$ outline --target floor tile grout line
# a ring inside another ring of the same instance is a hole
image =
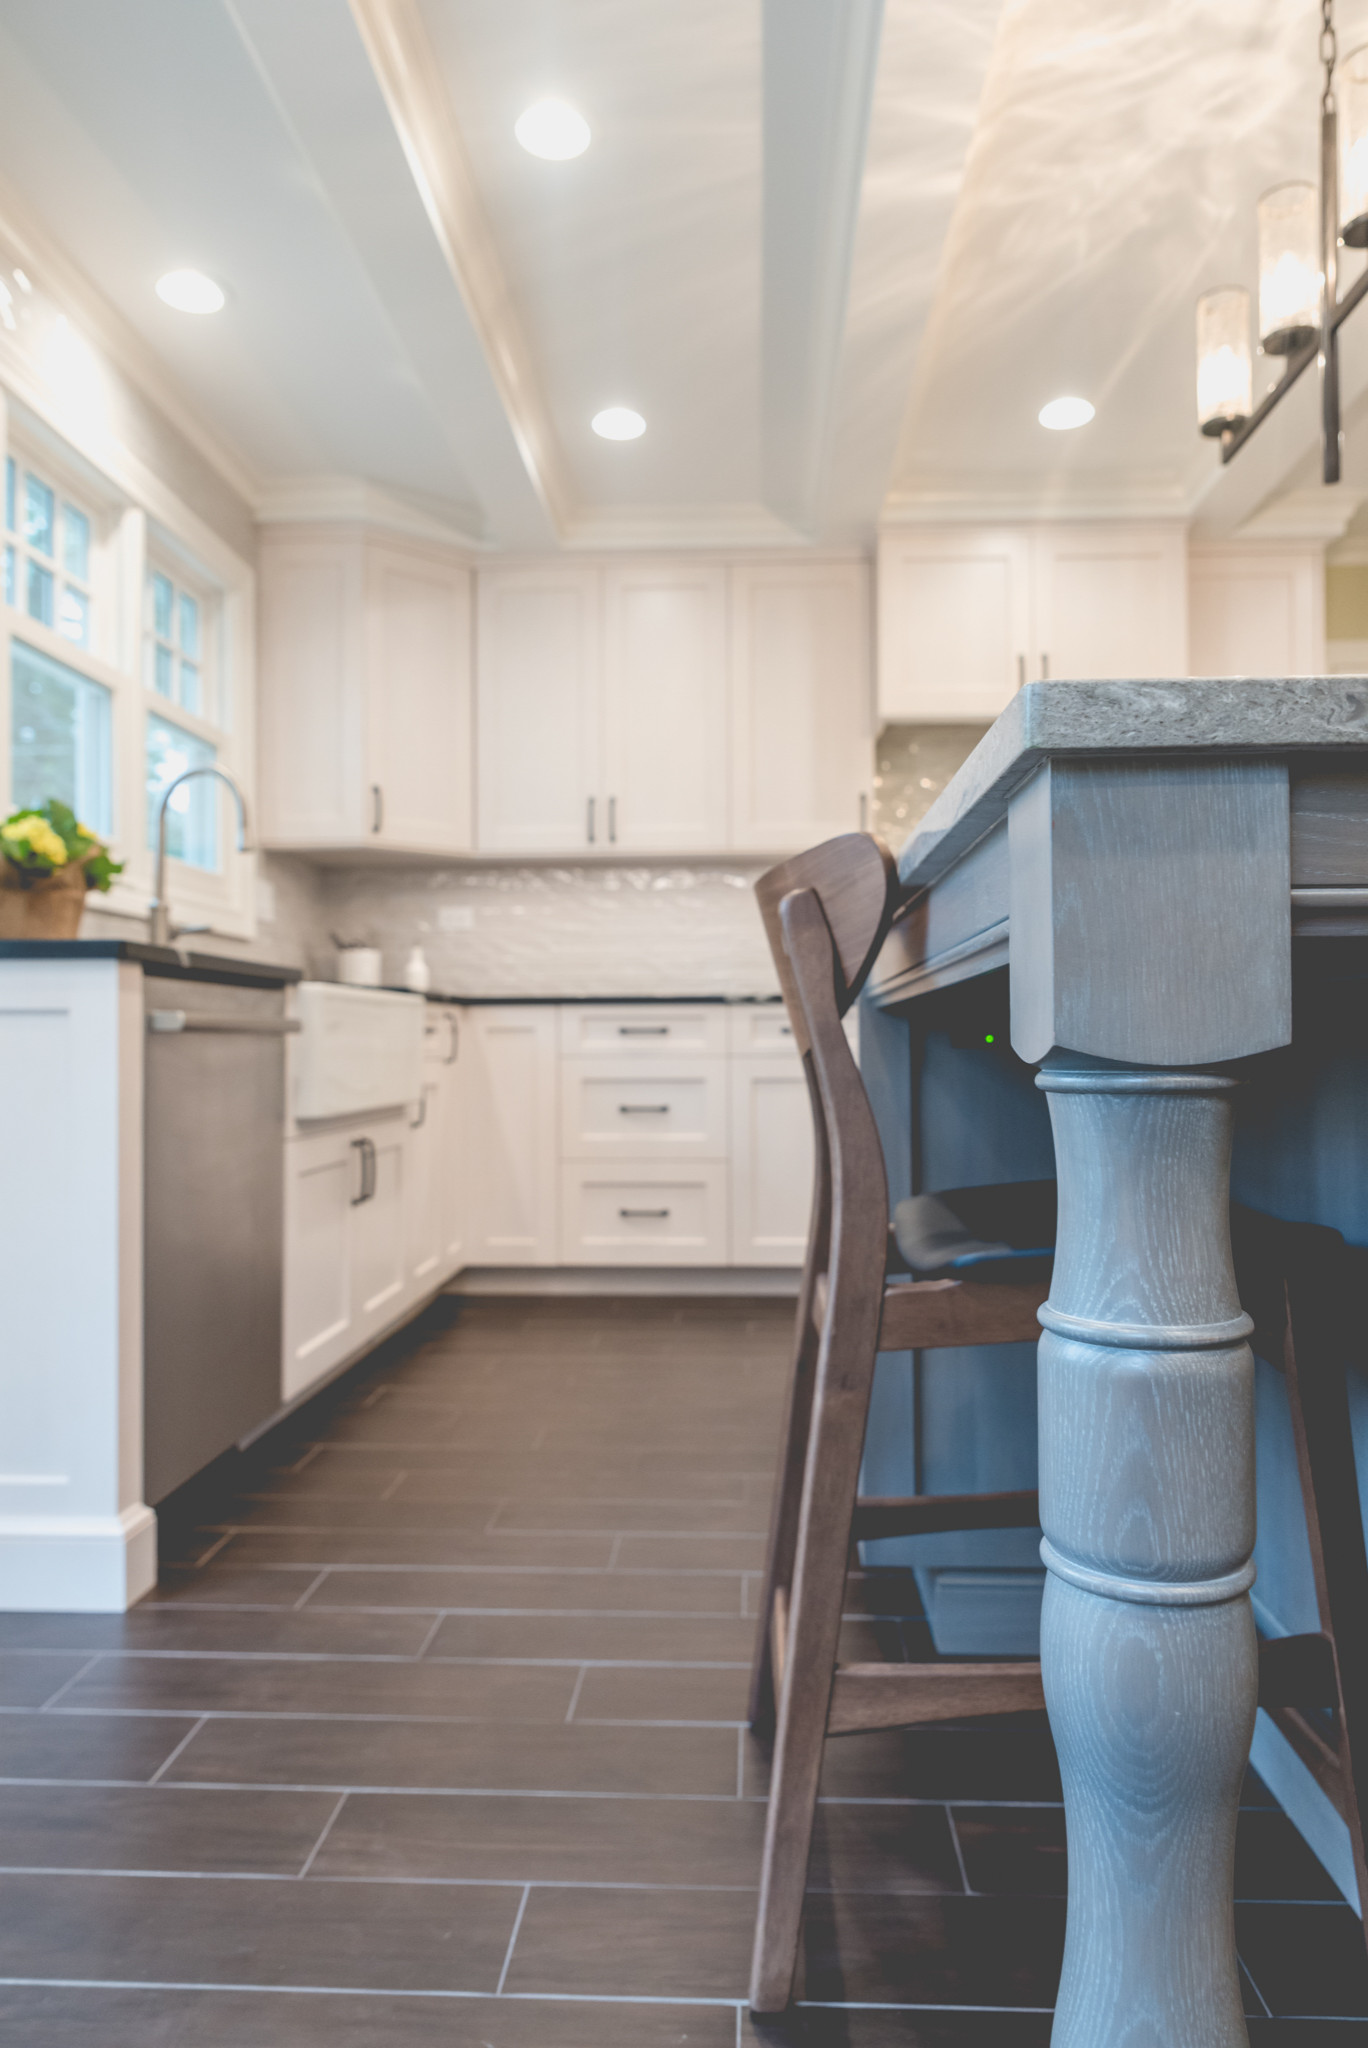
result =
[[[581,1664],[564,1717],[565,1725],[573,1724],[575,1712],[579,1702],[589,1667]]]
[[[506,1497],[500,1497],[494,1504],[481,1533],[486,1536],[491,1536],[497,1533],[502,1533],[497,1528],[498,1520],[506,1503]]]
[[[1262,2016],[1273,2018],[1272,2010],[1249,1966],[1237,1948],[1237,1960],[1262,2010]]]
[[[738,1724],[737,1732],[736,1785],[735,1796],[739,1801],[745,1797],[745,1742],[746,1728],[744,1724]]]
[[[964,1891],[967,1896],[974,1896],[969,1880],[965,1861],[952,1806],[948,1801],[944,1809]]]
[[[378,1496],[379,1502],[388,1502],[395,1496],[408,1475],[407,1469],[399,1469],[390,1483]]]
[[[193,1569],[202,1569],[231,1542],[233,1538],[240,1531],[234,1526],[229,1526],[214,1544],[201,1556],[195,1560]]]
[[[427,1652],[444,1625],[445,1617],[439,1614],[433,1620],[412,1660],[414,1662],[425,1662]],[[458,1660],[434,1660],[433,1668],[439,1668],[446,1663]]]
[[[293,1605],[289,1611],[298,1613],[303,1610],[310,1597],[323,1585],[329,1574],[329,1568],[323,1567],[318,1570],[315,1577]]]
[[[502,1967],[494,1995],[498,1997],[504,1996],[504,1989],[513,1957],[514,1950],[523,1921],[531,1891],[531,1885],[527,1883],[524,1887],[511,1932]]]
[[[103,1651],[97,1651],[89,1656],[79,1669],[73,1673],[47,1698],[40,1703],[36,1711],[45,1714],[75,1685],[87,1675],[102,1659],[107,1653]],[[31,1711],[21,1709],[17,1711]]]
[[[157,1770],[147,1782],[149,1786],[157,1785],[182,1754],[188,1745],[207,1723],[210,1717],[206,1714],[201,1714],[192,1727],[159,1766]]]
[[[298,1879],[302,1880],[307,1878],[320,1851],[327,1840],[347,1801],[349,1796],[345,1791],[338,1799],[323,1828],[298,1873]]]

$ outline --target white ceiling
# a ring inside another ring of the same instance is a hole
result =
[[[1227,532],[1315,475],[1312,379],[1227,471],[1194,430],[1193,299],[1210,284],[1254,281],[1253,202],[1268,183],[1314,174],[1317,96],[1315,0],[811,0],[194,0],[0,0],[0,176],[145,341],[183,394],[255,478],[263,505],[297,502],[324,479],[363,479],[487,543],[518,547],[868,538],[878,518],[1167,512]],[[559,165],[526,156],[511,135],[521,109],[548,93],[578,105],[595,134],[587,155]],[[1368,314],[1345,330],[1350,482],[1368,491]],[[223,280],[230,303],[216,320],[185,320],[152,296],[157,274],[188,262]],[[1050,435],[1035,422],[1042,401],[1067,390],[1092,398],[1098,418],[1075,435]],[[599,442],[588,419],[608,403],[634,404],[649,420],[640,442]],[[1341,48],[1368,34],[1368,0],[1341,1]]]

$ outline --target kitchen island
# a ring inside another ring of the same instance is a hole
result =
[[[1352,679],[1036,684],[1021,691],[903,848],[899,874],[910,895],[872,977],[861,1034],[895,1196],[913,1187],[1027,1177],[1057,1166],[1061,1200],[1056,1275],[1039,1350],[1039,1430],[1045,1575],[1041,1654],[1069,1808],[1071,1869],[1069,1932],[1055,2048],[1082,2048],[1132,2029],[1155,2043],[1232,2045],[1245,2039],[1230,1917],[1228,1842],[1255,1715],[1254,1583],[1265,1633],[1316,1626],[1281,1382],[1252,1361],[1230,1266],[1227,1214],[1233,1141],[1236,1192],[1251,1204],[1368,1242],[1368,1167],[1358,1136],[1368,1115],[1368,1061],[1361,1024],[1368,965],[1368,686]],[[1020,1361],[966,1360],[957,1455],[973,1487],[1029,1484],[1030,1424]],[[871,1432],[869,1491],[939,1489],[948,1473],[927,1474],[914,1423],[947,1394],[936,1362],[884,1361]],[[1260,1725],[1255,1758],[1330,1869],[1353,1891],[1344,1827],[1277,1733]],[[1017,1630],[1034,1586],[1019,1548],[968,1560],[982,1590],[980,1648],[990,1649],[994,1578],[1012,1590],[1000,1623]],[[1262,1532],[1255,1557],[1255,1406]]]

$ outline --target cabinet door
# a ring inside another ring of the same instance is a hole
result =
[[[439,1012],[441,1037],[437,1197],[442,1229],[442,1262],[447,1275],[456,1272],[464,1262],[468,1185],[467,1096],[469,1067],[463,1036],[466,1017],[453,1006],[442,1006]]]
[[[536,1265],[556,1262],[558,1199],[556,1012],[554,1005],[473,1007],[467,1014],[462,1047],[469,1061],[465,1096],[468,1173],[467,1260],[471,1265]]]
[[[869,667],[868,574],[859,563],[743,567],[732,571],[730,591],[732,775],[731,842],[733,847],[778,852],[797,850],[866,825],[873,767],[872,682]]]
[[[406,850],[459,853],[472,847],[471,678],[471,577],[466,567],[413,547],[371,545],[367,557],[367,823],[374,843]]]
[[[1186,541],[1183,527],[1164,523],[1113,526],[1099,524],[1043,526],[1033,536],[1035,644],[1032,679],[1075,680],[1182,676],[1187,673]]]
[[[1189,557],[1189,672],[1194,676],[1292,677],[1325,673],[1324,592],[1324,557],[1322,548],[1275,549],[1265,544],[1192,548]]]
[[[734,1059],[731,1068],[732,1261],[738,1265],[800,1267],[805,1256],[810,1214],[814,1157],[810,1099],[801,1064],[791,1057],[763,1055]]]
[[[721,850],[726,844],[728,800],[726,597],[725,570],[708,564],[637,564],[612,566],[605,573],[605,636],[604,789],[608,841],[624,850],[660,853]]]
[[[282,1398],[287,1401],[297,1397],[340,1362],[357,1343],[349,1260],[351,1204],[361,1189],[361,1162],[348,1136],[321,1133],[285,1142],[284,1343]]]
[[[410,1122],[405,1196],[407,1208],[405,1240],[408,1285],[415,1297],[436,1287],[443,1274],[447,1221],[444,1194],[444,1104],[446,1092],[440,1071],[425,1066],[420,1101]]]
[[[599,696],[601,577],[597,569],[571,564],[526,569],[481,571],[478,580],[477,696],[478,728],[477,840],[482,852],[580,852],[607,834],[600,802]]]
[[[364,838],[364,718],[363,547],[358,539],[349,536],[283,537],[268,527],[262,538],[259,571],[259,677],[258,701],[261,839],[273,847],[351,844]]]
[[[1024,530],[966,528],[936,531],[894,530],[881,537],[878,560],[878,705],[880,722],[987,722],[997,717],[1021,683],[1031,644],[1031,562],[1029,538]]]
[[[351,1205],[350,1255],[353,1293],[359,1337],[379,1328],[397,1316],[408,1293],[405,1201],[408,1133],[406,1114],[369,1124],[362,1138],[371,1148],[366,1198]]]

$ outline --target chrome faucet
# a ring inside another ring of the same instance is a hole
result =
[[[207,764],[189,768],[176,777],[164,790],[159,806],[154,891],[149,908],[149,940],[151,944],[165,947],[173,944],[174,936],[166,894],[166,854],[167,810],[170,796],[183,784],[196,777],[211,776],[223,782],[232,793],[236,803],[238,818],[238,851],[249,851],[247,806],[244,795],[231,774],[219,765]]]

